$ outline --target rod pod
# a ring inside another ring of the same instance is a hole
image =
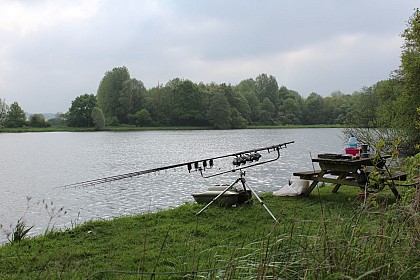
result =
[[[241,170],[240,171],[240,176],[239,178],[235,180],[235,182],[228,186],[220,193],[215,197],[205,206],[198,212],[196,214],[197,217],[199,215],[212,204],[220,197],[225,193],[233,186],[239,182],[241,182],[245,192],[247,188],[252,192],[259,202],[274,220],[275,222],[279,222],[276,218],[266,205],[254,190],[246,184],[246,181],[244,177],[245,176],[245,172]]]

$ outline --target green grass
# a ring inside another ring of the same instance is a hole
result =
[[[279,220],[276,224],[254,197],[254,204],[236,208],[209,207],[199,216],[194,215],[204,206],[189,203],[170,210],[130,217],[124,217],[108,221],[89,222],[70,230],[50,233],[46,235],[5,245],[0,248],[0,279],[198,279],[415,279],[419,274],[419,251],[418,232],[411,224],[411,219],[398,210],[391,193],[385,192],[371,204],[365,204],[362,199],[356,198],[357,188],[342,187],[339,194],[331,194],[331,187],[324,187],[307,198],[297,197],[275,197],[269,194],[261,196],[266,205]]]

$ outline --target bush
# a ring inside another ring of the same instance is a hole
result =
[[[95,127],[95,130],[103,130],[105,127],[105,118],[103,113],[101,109],[97,107],[94,107],[91,113],[92,121]]]

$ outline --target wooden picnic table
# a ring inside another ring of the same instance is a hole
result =
[[[395,181],[401,181],[406,180],[406,174],[402,172],[394,172],[390,174],[386,165],[385,157],[382,157],[379,162],[371,157],[354,159],[350,157],[341,157],[337,154],[335,158],[322,158],[320,157],[312,159],[312,162],[319,164],[321,170],[317,170],[298,172],[293,173],[294,176],[298,176],[302,179],[312,181],[308,189],[304,194],[304,196],[309,196],[309,195],[317,185],[320,182],[335,184],[333,192],[337,193],[341,185],[358,186],[356,187],[364,188],[370,185],[369,178],[370,173],[376,166],[376,170],[382,171],[379,182],[375,182],[381,184],[381,190],[386,184],[390,188],[396,198],[401,198],[396,188]]]

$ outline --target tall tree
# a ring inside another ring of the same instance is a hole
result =
[[[92,122],[94,124],[95,130],[103,130],[105,127],[105,118],[103,113],[101,109],[97,107],[94,107],[91,112]]]
[[[250,109],[249,117],[248,119],[250,123],[255,123],[259,121],[261,113],[260,102],[257,96],[256,89],[256,83],[254,79],[250,78],[251,79],[244,80],[239,83],[235,88],[246,100]]]
[[[278,105],[278,100],[279,102],[278,95],[278,85],[277,81],[275,77],[271,75],[269,76],[266,74],[260,74],[256,79],[256,93],[261,103],[266,97],[269,98],[272,103],[276,106]]]
[[[173,98],[174,122],[178,125],[204,125],[206,122],[207,98],[204,92],[200,90],[198,86],[189,80],[185,80],[175,85],[171,92],[172,92]]]
[[[300,124],[302,121],[302,113],[304,102],[303,98],[299,94],[298,92],[292,90],[288,90],[285,86],[281,86],[279,90],[279,105],[277,113],[277,122],[281,124]]]
[[[245,98],[239,91],[234,89],[231,85],[227,85],[223,83],[218,87],[220,92],[224,93],[224,94],[227,98],[231,108],[233,108],[237,110],[241,117],[245,119],[246,120],[250,120],[251,109],[249,105],[247,100]]]
[[[402,95],[403,88],[401,82],[395,79],[390,79],[378,82],[375,86],[375,93],[378,100],[378,106],[376,110],[377,116],[376,115],[378,126],[383,127],[389,128],[399,126],[399,114],[396,109],[399,106],[398,101],[398,97]]]
[[[236,87],[236,88],[240,93],[244,95],[251,94],[256,94],[256,83],[254,79],[250,78],[240,82]]]
[[[322,115],[323,107],[323,99],[320,95],[315,93],[311,93],[306,99],[305,101],[303,117],[304,119],[304,124],[322,124],[324,123],[324,119]]]
[[[231,124],[232,120],[231,115],[231,108],[228,101],[227,97],[221,92],[216,92],[218,93],[214,93],[210,99],[210,103],[209,108],[207,114],[207,118],[212,125],[217,129],[227,129],[231,128]]]
[[[279,119],[280,123],[285,124],[299,124],[300,122],[299,113],[300,109],[295,99],[289,97],[283,101],[282,110],[282,114],[280,118]]]
[[[417,8],[411,17],[409,18],[407,27],[402,34],[404,40],[404,44],[402,48],[400,73],[403,84],[403,94],[398,98],[400,106],[399,107],[398,126],[404,129],[405,132],[411,147],[414,147],[415,145],[420,143],[420,132],[418,127],[416,127],[416,121],[418,120],[417,109],[420,108],[420,28],[420,10]]]
[[[118,118],[117,114],[121,114],[120,110],[120,104],[119,99],[123,91],[123,86],[124,82],[130,79],[130,75],[126,66],[113,68],[111,71],[106,72],[104,76],[99,85],[97,93],[98,106],[103,112],[106,119]]]
[[[158,85],[158,86],[151,89],[146,92],[146,96],[144,100],[144,108],[147,109],[151,116],[151,117],[157,124],[167,126],[171,125],[171,120],[175,119],[174,118],[173,107],[173,97],[171,92],[171,88],[168,86],[162,86]]]
[[[365,87],[361,90],[353,94],[352,113],[348,117],[354,121],[350,122],[360,127],[365,128],[370,128],[377,127],[377,116],[378,100],[375,93],[375,85],[370,87]]]
[[[10,128],[23,127],[26,123],[26,115],[23,109],[19,106],[18,102],[13,102],[15,103],[11,104],[5,118],[4,123],[5,126]]]
[[[4,123],[5,119],[9,108],[5,101],[5,100],[0,99],[0,128]]]
[[[246,128],[247,124],[247,121],[236,108],[232,108],[231,111],[231,128],[236,129],[241,129]]]
[[[68,125],[72,127],[92,127],[93,125],[92,116],[92,112],[93,108],[97,106],[97,101],[95,95],[91,94],[85,94],[77,97],[73,100],[70,108],[68,112]]]
[[[129,79],[123,82],[121,91],[118,99],[117,116],[118,120],[122,123],[128,123],[128,115],[136,113],[142,106],[143,101],[145,96],[145,92],[146,90],[144,85],[141,81],[134,79]]]

